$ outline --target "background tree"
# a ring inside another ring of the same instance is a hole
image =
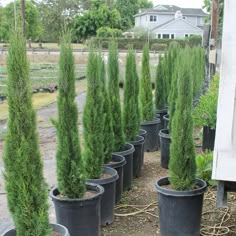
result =
[[[169,165],[170,177],[170,181],[173,189],[178,190],[189,190],[194,189],[196,174],[195,151],[193,137],[193,126],[192,113],[193,91],[193,86],[192,79],[189,67],[189,53],[187,49],[185,49],[184,57],[181,58],[181,62],[179,67],[178,80],[178,95],[176,105],[176,109],[173,120],[172,127],[170,153],[170,161]]]
[[[152,94],[152,90],[151,79],[149,63],[149,46],[147,43],[144,47],[143,51],[142,62],[142,72],[140,86],[140,97],[141,111],[142,121],[149,121],[153,120],[154,116],[154,111]]]
[[[26,38],[29,39],[35,40],[39,38],[42,34],[43,30],[40,18],[39,12],[36,5],[31,1],[26,1],[25,4],[25,10],[26,30]],[[15,3],[11,2],[3,9],[2,26],[4,33],[3,39],[8,40],[11,30],[15,28],[14,26],[15,22],[14,11],[14,4]],[[21,2],[18,0],[16,3],[17,22],[21,22]]]
[[[123,129],[121,110],[120,100],[119,87],[119,73],[118,54],[117,43],[113,42],[109,45],[108,67],[108,89],[109,97],[111,105],[112,123],[115,141],[114,144],[114,150],[112,151],[121,151],[125,142],[124,138]]]
[[[89,54],[88,62],[87,67],[87,90],[86,103],[84,108],[83,117],[83,123],[84,145],[85,149],[84,154],[84,158],[86,167],[86,171],[89,179],[95,179],[100,178],[101,172],[102,171],[101,167],[104,162],[104,150],[103,139],[104,141],[103,133],[104,129],[103,100],[102,88],[101,77],[101,60],[98,55],[91,50]]]
[[[115,9],[111,9],[101,0],[93,0],[91,4],[91,8],[86,12],[82,15],[77,15],[73,21],[73,31],[76,38],[80,40],[84,40],[88,38],[88,37],[95,36],[98,29],[102,27],[119,28],[120,28],[120,16],[119,12]]]
[[[124,97],[123,116],[123,120],[125,139],[128,141],[134,141],[136,136],[138,132],[139,122],[139,117],[137,117],[137,109],[135,105],[138,101],[136,97],[137,90],[135,80],[136,80],[135,55],[133,50],[129,49],[126,59],[125,79],[124,88]]]
[[[111,106],[108,94],[106,79],[106,73],[104,61],[101,59],[100,58],[101,62],[101,71],[100,69],[101,75],[100,74],[102,85],[103,105],[104,126],[103,134],[104,154],[104,163],[108,163],[111,161],[112,157],[112,153],[114,149],[114,136],[112,122]]]
[[[84,171],[81,154],[79,141],[78,122],[78,114],[77,105],[75,101],[75,70],[74,59],[71,46],[71,37],[68,33],[63,36],[62,41],[60,54],[59,67],[59,87],[58,103],[58,121],[54,121],[57,131],[58,142],[56,158],[57,160],[57,170],[58,188],[60,193],[65,196],[69,198],[79,198],[83,197],[85,190],[85,180]]]
[[[18,236],[32,235],[43,236],[51,236],[48,216],[47,191],[47,186],[44,180],[43,171],[42,160],[40,156],[35,112],[32,105],[32,92],[29,75],[29,65],[26,53],[26,43],[21,30],[11,34],[10,43],[7,60],[8,80],[8,96],[9,114],[7,134],[3,159],[5,168],[4,174],[5,176],[8,206],[13,218]]]

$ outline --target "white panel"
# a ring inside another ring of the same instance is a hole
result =
[[[215,144],[214,156],[213,173],[213,179],[221,180],[236,181],[236,107],[235,99],[236,87],[236,43],[236,27],[233,27],[232,23],[233,24],[236,13],[236,0],[225,0],[224,13],[223,35],[222,46],[222,54],[219,95],[217,117],[216,135]]]

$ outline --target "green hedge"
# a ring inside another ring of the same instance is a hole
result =
[[[167,48],[168,48],[171,43],[176,42],[182,47],[186,47],[184,46],[188,45],[191,47],[197,46],[201,45],[202,40],[201,36],[193,36],[186,39],[150,39],[149,42],[149,49],[154,50],[157,48],[161,51],[166,49]],[[121,49],[127,49],[131,47],[134,49],[137,49],[142,50],[144,46],[147,41],[146,39],[136,38],[116,38],[116,40],[118,44],[118,48]],[[102,47],[104,49],[108,49],[109,42],[113,39],[111,38],[101,38],[95,37],[90,39],[94,44],[94,45],[98,47]],[[162,47],[158,47],[159,44]]]

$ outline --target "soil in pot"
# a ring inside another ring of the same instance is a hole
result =
[[[102,195],[101,202],[101,225],[105,226],[112,223],[114,219],[115,196],[116,192],[116,182],[119,177],[117,172],[116,170],[112,168],[107,166],[103,166],[102,169],[103,169],[102,174],[102,178],[98,179],[89,179],[87,180],[88,182],[97,184],[101,185],[104,189],[104,194]]]
[[[144,138],[142,136],[138,136],[138,134],[135,138],[135,141],[131,141],[130,143],[134,145],[134,148],[135,150],[133,154],[133,177],[136,178],[140,177],[141,176],[142,164],[142,158],[144,142]]]
[[[206,126],[204,126],[203,129],[203,140],[202,149],[203,151],[208,150],[214,151],[212,150],[214,150],[215,136],[215,129],[211,129],[210,127]]]
[[[157,110],[156,113],[156,117],[160,116],[159,117],[161,122],[160,125],[160,130],[163,129],[164,129],[164,116],[167,114],[168,110],[166,109],[162,109],[164,110]]]
[[[160,138],[161,160],[161,167],[167,169],[168,169],[169,162],[170,156],[170,148],[171,140],[169,132],[169,129],[162,129],[164,130],[160,130],[159,134]]]
[[[122,151],[116,152],[113,153],[116,154],[121,155],[125,157],[126,163],[124,166],[123,184],[123,191],[127,191],[131,189],[132,188],[133,178],[133,154],[135,150],[133,145],[129,143],[126,143],[123,148]]]
[[[160,128],[160,124],[161,122],[159,118],[156,118],[152,121],[147,121],[142,123],[141,125],[141,129],[144,129],[147,133],[147,135],[145,139],[144,147],[144,151],[147,152],[153,152],[158,150],[160,146],[160,142],[158,133],[159,133]]]
[[[126,163],[126,161],[124,157],[120,155],[116,154],[112,154],[112,161],[109,163],[105,164],[105,166],[111,167],[117,171],[119,177],[116,182],[116,189],[115,202],[116,204],[120,202],[122,196],[123,188],[123,183],[124,167]]]
[[[101,222],[100,211],[100,204],[102,195],[104,191],[103,187],[97,184],[88,183],[86,184],[87,192],[91,192],[84,197],[79,199],[69,199],[61,196],[57,188],[53,188],[50,192],[50,195],[54,203],[56,215],[56,219],[57,223],[64,225],[68,229],[71,236],[75,236],[79,235],[88,236],[94,235],[95,236],[100,236],[100,226]]]
[[[168,187],[170,183],[167,177],[161,179],[156,182],[156,187],[158,194],[159,215],[160,225],[160,236],[199,236],[200,234],[201,217],[202,213],[203,201],[204,194],[207,190],[207,185],[204,180],[196,179],[196,186],[198,187],[193,190],[185,191],[176,191]]]
[[[58,224],[50,224],[52,228],[53,232],[52,230],[51,236],[70,236],[70,235],[66,227],[62,225]],[[2,234],[4,235],[1,236],[18,236],[16,235],[16,231],[15,229],[11,229],[6,232]]]

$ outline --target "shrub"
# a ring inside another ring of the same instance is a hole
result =
[[[108,27],[102,27],[98,29],[96,33],[97,33],[97,37],[102,38],[107,38],[111,37],[112,38],[116,37],[120,37],[122,33],[122,30]]]
[[[119,85],[119,74],[118,55],[117,44],[113,41],[111,43],[109,47],[108,66],[108,78],[109,76],[108,85],[108,92],[111,106],[112,122],[113,129],[115,141],[114,142],[114,147],[115,151],[121,151],[124,144],[125,143],[123,130],[122,119],[120,102]]]
[[[91,50],[90,50],[87,67],[87,90],[86,103],[84,108],[83,117],[84,141],[84,158],[86,167],[86,171],[89,179],[95,179],[100,178],[101,172],[102,171],[101,167],[104,162],[104,147],[103,143],[104,139],[103,134],[104,130],[103,101],[102,87],[101,78],[101,61],[100,57]]]
[[[43,177],[43,168],[39,150],[38,137],[36,129],[36,116],[32,104],[32,97],[29,73],[29,65],[26,53],[26,42],[20,31],[11,33],[10,44],[7,60],[8,80],[8,97],[9,113],[8,126],[3,160],[5,168],[4,174],[6,182],[6,186],[8,205],[10,211],[13,217],[17,235],[22,236],[29,235],[46,236],[50,236],[50,229],[48,216],[47,191],[47,187]]]
[[[179,69],[178,78],[178,95],[176,105],[176,110],[173,119],[171,138],[170,155],[169,172],[170,170],[170,181],[173,189],[182,191],[187,190],[193,189],[195,183],[196,173],[195,150],[193,138],[193,123],[192,116],[193,86],[189,68],[189,56],[187,52],[182,59]]]
[[[103,60],[102,60],[100,56],[101,70],[100,69],[101,75],[102,88],[103,100],[103,106],[104,126],[103,135],[104,155],[104,163],[108,163],[110,162],[112,158],[112,154],[114,147],[114,134],[113,132],[112,121],[111,106],[109,98],[107,89],[105,65]]]
[[[206,94],[201,96],[199,102],[198,106],[194,109],[193,115],[194,121],[196,126],[207,126],[213,129],[217,128],[216,127],[217,109],[218,98],[219,86],[219,76],[217,73],[213,78],[210,83],[210,86]]]
[[[167,44],[163,44],[155,43],[151,45],[151,50],[156,51],[166,51],[168,47]]]
[[[187,41],[187,43],[189,47],[200,46],[202,45],[202,36],[198,35],[193,35],[191,36],[186,39]]]
[[[131,141],[133,141],[138,132],[139,126],[139,118],[137,112],[137,108],[135,105],[137,102],[137,98],[136,93],[137,95],[136,80],[136,75],[137,76],[135,64],[136,64],[135,59],[135,55],[133,50],[129,49],[126,59],[126,72],[124,88],[124,99],[123,116],[124,132],[126,140]]]
[[[140,95],[141,113],[142,121],[149,121],[153,120],[154,116],[153,102],[152,93],[152,88],[150,72],[149,63],[149,52],[148,45],[147,43],[144,47],[143,51],[142,64],[142,75],[140,83],[141,84],[140,91]]]
[[[58,87],[59,91],[58,100],[58,121],[53,121],[56,127],[57,131],[58,142],[56,158],[57,158],[57,170],[58,188],[60,193],[65,196],[69,198],[79,198],[83,197],[85,190],[85,178],[83,173],[84,169],[82,165],[82,160],[79,140],[78,121],[78,114],[77,105],[75,101],[75,68],[74,59],[71,46],[71,39],[69,34],[65,34],[62,39],[60,54],[59,67],[59,80]]]

